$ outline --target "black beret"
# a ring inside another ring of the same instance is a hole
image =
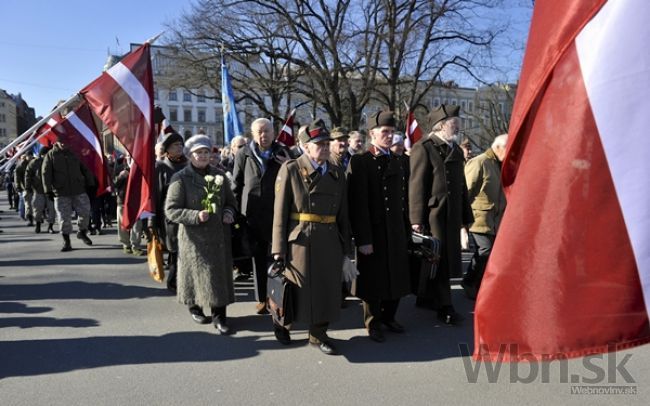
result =
[[[446,105],[442,104],[436,108],[431,110],[427,116],[429,127],[430,129],[436,124],[441,121],[448,118],[454,117],[458,117],[460,108],[458,105]]]
[[[394,112],[390,111],[379,111],[369,116],[367,124],[368,131],[374,128],[385,126],[396,127],[396,122]]]
[[[298,137],[300,142],[304,144],[311,142],[318,142],[324,140],[331,140],[330,134],[325,125],[324,121],[321,119],[317,119],[309,124],[304,132],[299,132]]]
[[[172,144],[176,142],[180,142],[182,145],[184,142],[184,140],[182,136],[176,132],[171,132],[163,141],[163,150],[166,151]]]

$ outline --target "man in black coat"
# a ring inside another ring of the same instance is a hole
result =
[[[277,174],[282,163],[291,157],[287,148],[275,142],[275,133],[271,122],[264,118],[258,118],[251,125],[253,140],[247,145],[241,148],[237,153],[233,170],[233,191],[250,230],[248,234],[252,239],[255,268],[254,278],[255,282],[257,303],[255,311],[259,314],[266,314],[266,295],[267,268],[270,261],[270,248],[274,208],[275,182]]]
[[[400,160],[390,152],[395,121],[394,112],[382,111],[370,116],[368,120],[368,128],[372,143],[366,153],[351,156],[348,180],[349,184],[350,216],[353,234],[358,251],[358,266],[359,272],[356,295],[363,300],[364,322],[370,338],[375,341],[382,343],[385,339],[380,326],[384,324],[391,332],[402,333],[405,329],[394,319],[400,298],[410,292],[408,252],[408,240],[410,233],[407,212],[406,173]]]
[[[460,240],[460,231],[463,226],[468,227],[473,221],[473,214],[469,203],[464,171],[464,158],[462,150],[458,146],[459,106],[442,105],[428,113],[428,117],[431,133],[415,144],[411,150],[410,161],[409,202],[409,215],[413,230],[437,237],[442,242],[440,260],[437,272],[433,280],[429,280],[426,286],[419,287],[418,303],[430,306],[437,310],[439,319],[446,324],[453,324],[460,320],[451,303],[451,291],[449,279],[451,275],[462,276],[462,264]]]
[[[176,292],[176,280],[177,266],[178,244],[177,236],[178,228],[178,224],[172,222],[167,219],[164,212],[165,202],[170,182],[173,175],[187,166],[187,159],[183,153],[183,145],[184,141],[182,136],[176,132],[171,132],[162,142],[163,154],[163,158],[155,162],[156,184],[156,215],[154,218],[154,226],[158,235],[165,244],[168,254],[169,272],[167,278],[167,287],[171,292]]]

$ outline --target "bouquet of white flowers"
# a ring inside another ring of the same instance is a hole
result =
[[[202,201],[203,207],[210,214],[216,213],[221,203],[221,188],[224,181],[224,177],[220,175],[212,176],[214,175],[206,175],[204,178],[206,182],[206,186],[203,188],[206,192],[206,197]]]

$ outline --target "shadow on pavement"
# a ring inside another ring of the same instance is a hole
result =
[[[25,242],[29,243],[36,242],[47,242],[52,241],[52,239],[42,238],[12,238],[10,239],[0,239],[0,243],[20,243]]]
[[[146,257],[125,256],[116,258],[106,257],[82,258],[75,257],[61,258],[33,259],[18,260],[0,261],[0,267],[7,266],[25,266],[29,267],[38,266],[69,265],[126,265],[146,262]],[[78,250],[84,248],[75,248]]]
[[[219,336],[214,333],[200,332],[180,332],[157,336],[108,336],[81,338],[10,341],[0,342],[0,351],[3,355],[3,361],[0,365],[0,379],[15,376],[29,376],[64,372],[85,369],[121,365],[185,362],[210,362],[248,358],[258,355],[261,350],[283,350],[288,347],[279,346],[275,341],[258,341],[258,337]]]
[[[45,313],[54,309],[50,307],[30,307],[22,303],[12,302],[0,302],[0,313],[17,313],[30,314]]]
[[[93,319],[75,318],[59,319],[48,317],[13,317],[11,318],[0,318],[0,328],[11,327],[17,327],[22,329],[38,327],[70,327],[74,328],[89,327],[95,327],[99,326],[99,322]]]
[[[170,296],[170,294],[167,290],[159,288],[153,288],[138,286],[132,286],[106,282],[98,283],[93,283],[74,281],[72,282],[61,282],[38,284],[28,284],[0,285],[0,300],[9,301],[43,300],[52,299],[86,299],[109,300]]]

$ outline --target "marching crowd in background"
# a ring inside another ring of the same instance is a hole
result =
[[[166,253],[167,285],[198,324],[213,323],[219,334],[232,335],[237,327],[227,320],[227,306],[235,301],[234,281],[252,278],[255,288],[255,313],[269,313],[268,273],[272,270],[285,278],[291,297],[291,323],[273,318],[274,335],[281,344],[290,345],[292,323],[308,325],[309,342],[328,355],[338,352],[327,333],[330,323],[336,320],[348,294],[362,300],[364,325],[371,341],[385,342],[385,331],[402,334],[406,329],[395,319],[401,298],[411,293],[417,294],[416,305],[434,310],[442,323],[456,324],[461,318],[452,305],[450,277],[463,276],[461,285],[470,299],[476,297],[506,203],[499,178],[508,135],[497,136],[489,149],[474,157],[468,142],[459,142],[459,106],[439,105],[427,115],[427,134],[407,151],[393,112],[381,110],[367,119],[367,135],[339,127],[328,129],[321,119],[299,128],[296,145],[290,148],[277,141],[271,121],[260,117],[252,123],[250,138],[238,136],[220,150],[207,135],[198,134],[186,139],[172,131],[156,147],[155,213],[126,231],[120,224],[131,162],[128,156],[105,158],[112,177],[112,192],[96,197],[96,179],[61,140],[35,157],[25,154],[3,179],[11,209],[17,210],[35,232],[61,233],[63,244],[61,251],[71,251],[72,217],[77,216],[77,238],[87,245],[93,245],[89,235],[103,234],[105,228],[117,227],[119,241],[126,254],[146,255],[144,241],[154,235],[163,241]],[[432,265],[414,254],[413,233],[434,237],[441,245],[435,261],[435,272],[423,272]],[[475,251],[470,265],[463,275],[461,251],[470,247]],[[343,270],[352,261],[357,269],[351,275]]]

